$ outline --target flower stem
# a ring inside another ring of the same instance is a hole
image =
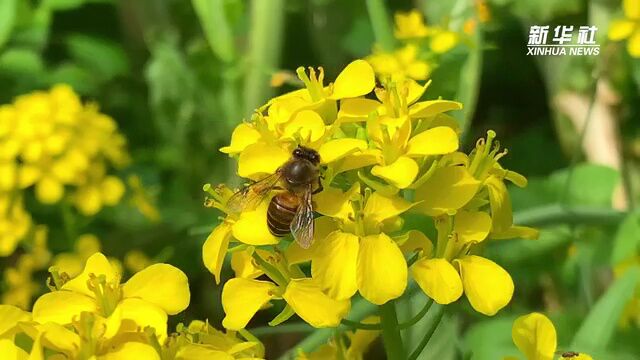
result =
[[[399,329],[405,329],[409,328],[419,322],[427,313],[433,304],[434,303],[433,299],[429,298],[422,310],[414,316],[414,317],[407,321],[398,325]]]
[[[402,360],[406,359],[406,355],[401,336],[398,324],[398,320],[395,305],[395,301],[391,300],[386,303],[379,306],[379,312],[381,319],[382,331],[382,335],[385,349],[388,359],[393,359]]]
[[[366,3],[369,16],[373,30],[376,42],[385,51],[389,52],[394,50],[395,39],[393,35],[393,32],[388,14],[383,0],[367,0]]]
[[[434,317],[429,325],[428,329],[427,329],[423,338],[416,348],[411,354],[407,360],[416,360],[420,355],[430,340],[441,321],[443,317],[444,313],[444,305],[437,305],[435,308],[436,313]]]

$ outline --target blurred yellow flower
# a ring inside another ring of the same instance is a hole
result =
[[[128,251],[125,255],[124,262],[125,266],[130,272],[135,273],[141,271],[146,268],[154,264],[154,261],[149,258],[143,251],[135,249]]]
[[[32,221],[31,217],[24,208],[22,199],[20,195],[13,193],[4,193],[0,191],[0,257],[8,256],[12,254],[21,240],[25,238],[32,226]]]
[[[148,189],[144,187],[139,176],[135,175],[132,175],[127,178],[127,183],[132,192],[130,199],[131,204],[147,219],[155,224],[161,220],[161,215],[155,203],[155,200],[152,194],[153,190]]]
[[[428,62],[420,59],[419,54],[419,48],[413,44],[407,44],[407,45],[392,52],[387,52],[378,47],[374,47],[373,54],[366,58],[373,68],[376,74],[383,79],[390,81],[398,81],[407,78],[417,80],[423,80],[427,79],[433,68]]]
[[[64,272],[70,277],[74,277],[80,274],[84,268],[86,262],[89,257],[94,254],[101,251],[101,245],[99,240],[94,234],[84,234],[79,236],[75,243],[73,252],[65,252],[56,255],[53,260],[52,266],[56,267],[59,272]]]
[[[613,20],[610,24],[608,34],[609,39],[616,41],[627,39],[627,49],[630,55],[636,58],[640,57],[640,3],[636,0],[623,0],[624,19],[619,19]]]
[[[414,9],[408,12],[398,12],[394,15],[395,23],[395,37],[402,40],[420,38],[426,37],[429,33],[429,28],[425,25],[423,16],[418,9]]]
[[[530,314],[519,317],[514,322],[512,330],[512,338],[514,343],[525,356],[527,360],[553,360],[556,353],[557,339],[555,327],[551,321],[544,315],[540,313],[535,312]],[[572,351],[571,360],[592,360],[592,357],[586,354]]]
[[[1,189],[29,188],[34,187],[36,198],[43,204],[53,204],[59,202],[65,194],[67,186],[74,189],[71,196],[78,209],[85,215],[93,215],[104,206],[117,204],[124,191],[124,186],[118,178],[107,175],[107,169],[111,167],[119,168],[127,164],[130,159],[125,149],[126,140],[118,131],[115,121],[110,117],[99,112],[97,106],[92,104],[84,105],[68,85],[56,85],[49,92],[37,91],[17,97],[13,104],[0,107],[0,117],[4,125],[0,128],[0,170],[4,179],[0,184]]]

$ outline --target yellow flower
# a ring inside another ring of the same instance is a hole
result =
[[[32,225],[32,221],[31,217],[26,211],[23,206],[23,202],[21,196],[14,194],[0,192],[0,257],[8,256],[12,254],[21,240],[25,238]]]
[[[513,341],[518,348],[525,356],[527,360],[553,360],[556,353],[557,339],[555,327],[551,321],[544,315],[540,313],[535,312],[530,314],[519,317],[514,322],[512,330],[512,337]],[[592,360],[591,356],[583,353],[578,353],[578,355],[570,358],[577,360]]]
[[[155,224],[161,220],[160,212],[155,204],[155,200],[152,194],[153,194],[154,190],[145,188],[139,176],[135,175],[132,175],[127,178],[127,183],[130,188],[132,193],[130,201],[133,206],[146,218]]]
[[[299,360],[362,360],[366,352],[373,342],[378,338],[380,331],[374,330],[357,330],[355,331],[341,332],[339,336],[335,338],[332,342],[321,346],[316,350],[308,354],[303,353],[299,353],[296,359]],[[375,316],[370,316],[361,322],[366,324],[379,323],[379,318]]]
[[[407,78],[415,80],[426,80],[433,69],[433,66],[419,57],[419,48],[413,44],[409,44],[392,52],[384,52],[381,48],[375,47],[372,54],[366,58],[373,68],[376,74],[383,79],[393,81],[399,81]]]
[[[43,269],[49,264],[50,254],[46,246],[47,238],[47,228],[43,226],[38,226],[34,228],[33,237],[29,238],[29,242],[27,247],[27,252],[23,254],[18,258],[15,266],[7,268],[4,272],[3,276],[7,287],[5,291],[2,295],[2,303],[13,305],[23,309],[28,309],[31,303],[32,297],[41,290],[40,284],[33,281],[32,278],[33,273]]]
[[[227,360],[240,359],[246,360],[249,359],[256,360],[264,358],[264,347],[256,338],[244,339],[238,337],[236,331],[228,331],[224,333],[212,327],[209,323],[198,320],[194,320],[186,327],[180,324],[178,326],[177,336],[172,336],[163,347],[163,359],[195,360],[204,359],[223,359]],[[242,331],[241,336],[249,336],[248,332]]]
[[[636,0],[623,0],[624,19],[617,19],[612,21],[609,27],[608,36],[610,40],[617,41],[627,39],[627,49],[630,55],[636,58],[640,57],[640,3]]]
[[[314,279],[304,277],[303,273],[295,265],[290,268],[285,259],[277,254],[272,254],[265,259],[257,253],[257,257],[261,261],[268,264],[270,268],[262,267],[269,278],[274,281],[255,280],[250,278],[233,278],[225,283],[222,293],[222,303],[225,314],[222,325],[229,330],[239,330],[244,328],[255,314],[259,310],[275,299],[282,299],[287,303],[285,310],[269,324],[276,325],[287,319],[295,313],[312,326],[319,328],[326,327],[336,327],[347,314],[350,308],[350,301],[335,299],[325,294]]]
[[[412,205],[398,196],[386,196],[376,192],[369,194],[366,199],[360,195],[360,186],[356,183],[346,194],[337,189],[329,188],[316,196],[317,210],[320,214],[331,217],[335,221],[317,221],[316,245],[313,249],[311,273],[328,295],[337,299],[348,299],[358,291],[366,299],[375,304],[383,304],[402,295],[407,285],[407,265],[402,252],[395,241],[384,232],[387,227],[392,227],[400,214],[409,209]],[[385,262],[384,268],[378,265]]]
[[[73,252],[61,253],[54,257],[52,266],[56,267],[59,272],[64,272],[70,277],[74,277],[80,274],[83,270],[85,263],[90,256],[101,251],[101,245],[99,240],[94,234],[84,234],[79,236],[75,243]]]
[[[53,322],[62,325],[70,324],[82,312],[94,313],[113,323],[114,331],[141,328],[152,326],[160,337],[166,335],[167,314],[171,315],[179,313],[188,306],[190,295],[186,276],[179,269],[167,264],[154,264],[135,274],[125,284],[120,284],[120,275],[103,254],[97,253],[88,258],[83,273],[65,283],[54,270],[52,274],[57,290],[41,296],[33,306],[33,320],[40,323]]]
[[[394,17],[395,19],[395,37],[402,40],[407,39],[421,38],[429,35],[429,30],[425,24],[422,14],[418,10],[414,9],[406,13],[400,12],[396,13]]]
[[[33,341],[29,359],[39,360],[49,359],[57,358],[72,359],[93,359],[100,360],[123,359],[127,360],[144,359],[160,360],[160,356],[153,344],[158,344],[159,340],[155,338],[152,329],[141,331],[137,329],[125,332],[118,332],[118,317],[105,318],[97,314],[88,312],[81,312],[67,327],[54,322],[40,323],[35,322],[21,323],[20,327]]]
[[[113,205],[119,201],[124,189],[120,180],[107,175],[106,169],[110,167],[121,167],[127,164],[129,159],[125,149],[126,141],[118,131],[115,121],[109,117],[99,112],[97,106],[91,104],[83,105],[78,97],[68,85],[56,85],[49,92],[39,91],[20,96],[10,105],[3,106],[0,110],[0,118],[4,124],[0,130],[0,172],[3,176],[0,186],[0,190],[19,188],[24,189],[33,187],[38,201],[45,204],[53,204],[59,202],[64,196],[69,186],[77,190],[73,197],[78,209],[86,215],[93,215],[104,205]]]

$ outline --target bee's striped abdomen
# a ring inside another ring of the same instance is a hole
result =
[[[282,237],[290,233],[290,226],[299,205],[299,200],[296,195],[287,192],[276,195],[271,200],[267,212],[267,222],[270,232],[277,237]]]

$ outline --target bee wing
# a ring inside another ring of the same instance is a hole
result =
[[[307,249],[312,245],[314,238],[314,220],[312,200],[312,195],[311,184],[308,189],[304,193],[302,197],[301,202],[293,219],[290,226],[291,232],[296,242],[303,248]]]
[[[275,187],[281,178],[281,171],[277,170],[274,174],[268,176],[256,182],[244,187],[232,195],[227,202],[226,207],[232,212],[236,213],[241,211],[254,209],[264,198],[269,191]]]

